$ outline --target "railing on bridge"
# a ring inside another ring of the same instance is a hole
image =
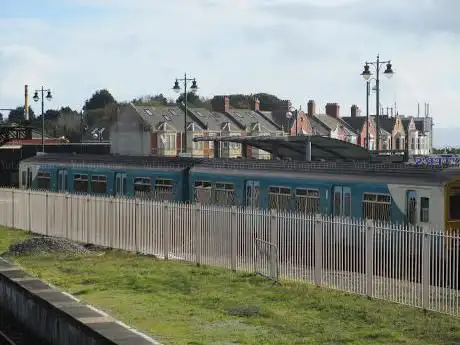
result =
[[[195,204],[178,204],[151,200],[87,196],[7,189],[0,189],[0,225],[27,230],[40,234],[67,238],[71,240],[162,257],[182,260],[243,271],[258,272],[273,279],[296,280],[421,308],[460,316],[459,247],[460,237],[446,235],[441,232],[422,230],[418,228],[343,218],[333,218],[291,213],[210,206]]]

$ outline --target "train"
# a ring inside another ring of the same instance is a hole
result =
[[[186,157],[140,157],[128,156],[76,154],[44,154],[22,160],[19,166],[19,188],[47,190],[55,192],[84,193],[99,195],[135,197],[169,201],[271,209],[327,215],[332,217],[339,216],[415,225],[435,227],[439,230],[460,229],[460,169],[453,167],[411,166],[403,163],[383,164],[340,162],[307,162],[280,160],[265,160],[218,158],[211,159]]]

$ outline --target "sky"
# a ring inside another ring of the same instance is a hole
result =
[[[391,60],[395,74],[390,81],[381,75],[381,104],[384,108],[396,106],[398,113],[416,116],[418,102],[423,115],[424,102],[429,102],[436,128],[460,127],[457,116],[460,112],[460,69],[454,61],[460,61],[460,22],[456,17],[460,11],[460,0],[387,0],[379,2],[359,0],[187,0],[3,0],[0,13],[0,108],[12,108],[23,104],[24,85],[28,83],[32,92],[42,86],[51,89],[54,97],[45,107],[56,108],[68,105],[78,110],[96,89],[107,88],[117,100],[129,100],[139,96],[161,93],[174,98],[172,88],[175,78],[185,75],[196,78],[201,96],[264,92],[275,94],[280,98],[291,100],[293,106],[305,109],[308,99],[314,99],[320,113],[328,102],[340,103],[342,116],[349,115],[351,105],[356,104],[365,112],[366,92],[365,83],[360,74],[366,61],[375,61],[378,53],[382,60]],[[375,110],[375,94],[371,94],[370,108]],[[35,112],[39,111],[39,106],[32,104]]]

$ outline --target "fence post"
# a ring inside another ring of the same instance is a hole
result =
[[[371,220],[367,220],[365,225],[366,229],[366,247],[365,251],[366,255],[366,293],[369,298],[374,296],[374,255],[374,246],[375,224]]]
[[[11,202],[12,208],[11,206],[12,211],[11,226],[13,229],[15,226],[15,211],[14,200],[15,202],[14,194],[15,194],[13,189],[12,192],[12,198]]]
[[[134,248],[136,253],[139,253],[138,236],[139,227],[137,213],[138,215],[138,211],[139,203],[137,199],[134,199],[134,209],[133,213],[134,221],[133,220],[134,226]]]
[[[233,205],[231,209],[230,222],[230,240],[231,246],[230,244],[231,265],[231,269],[236,272],[238,247],[237,234],[238,229],[237,208]]]
[[[32,191],[28,190],[28,231],[32,231],[31,210],[31,192]]]
[[[430,299],[430,287],[431,259],[431,241],[432,237],[431,234],[424,232],[422,236],[422,255],[421,259],[422,269],[422,307],[425,311],[429,309]],[[437,271],[436,274],[440,274]]]
[[[323,249],[323,225],[324,219],[320,215],[316,215],[314,221],[314,251],[315,255],[314,260],[314,281],[317,286],[321,286],[322,282],[322,271]],[[309,221],[307,218],[307,222]]]
[[[169,259],[169,255],[170,235],[170,215],[169,213],[170,211],[167,200],[164,203],[164,213],[163,211],[164,216],[163,237],[163,243],[164,259],[167,260]]]
[[[90,196],[89,196],[87,197],[86,198],[86,204],[85,202],[86,208],[85,214],[86,216],[86,243],[89,244],[90,242],[90,219],[91,217],[89,216],[90,210]]]
[[[68,227],[69,229],[69,219],[71,219],[71,217],[69,217],[69,211],[68,202],[69,196],[66,192],[65,194],[65,209],[64,213],[65,225],[65,237],[68,239],[70,239],[69,234]]]
[[[195,237],[194,241],[195,245],[195,257],[196,265],[199,266],[201,265],[202,245],[202,229],[201,216],[202,214],[201,209],[201,205],[202,204],[198,203],[193,206],[189,205],[187,206],[191,206],[195,208],[194,213],[194,231]]]
[[[49,234],[49,226],[48,221],[49,209],[49,205],[48,192],[45,192],[45,202],[46,208],[45,206],[46,211],[44,217],[45,215],[45,233],[47,237]]]

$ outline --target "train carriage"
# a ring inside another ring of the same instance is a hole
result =
[[[187,171],[191,164],[191,160],[181,160],[164,157],[159,158],[147,157],[129,157],[107,156],[46,154],[29,158],[22,161],[20,165],[20,188],[27,189],[27,188],[62,192],[118,196],[143,197],[174,201],[184,201],[188,191]]]

